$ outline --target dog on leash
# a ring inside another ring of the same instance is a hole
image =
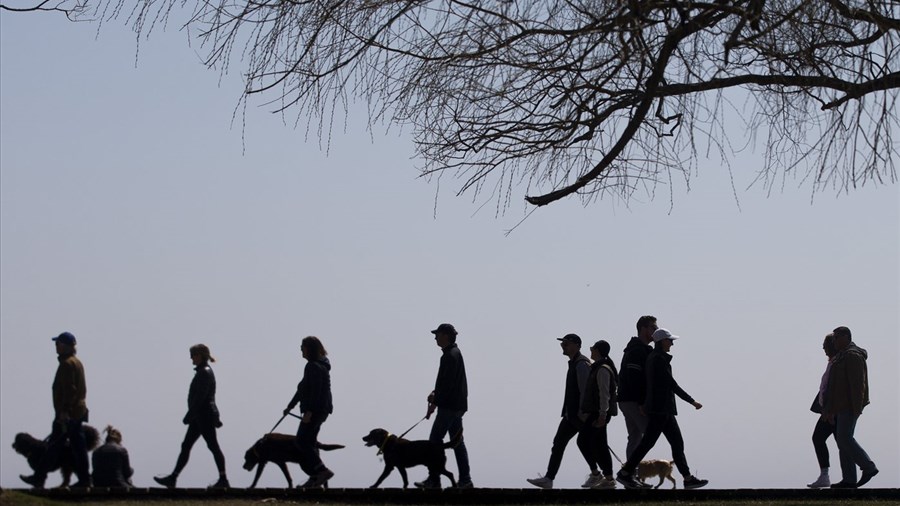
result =
[[[49,436],[42,441],[27,433],[23,432],[16,434],[12,447],[15,452],[25,457],[32,471],[36,471],[39,464],[49,448]],[[46,469],[48,473],[59,470],[62,476],[62,482],[57,488],[68,487],[75,467],[74,457],[69,449],[71,444],[67,441],[57,460],[50,469]],[[93,427],[85,424],[81,426],[84,434],[87,450],[91,451],[99,447],[100,433]]]
[[[404,489],[408,488],[407,468],[422,465],[427,467],[430,475],[440,474],[448,477],[453,487],[457,486],[454,475],[446,469],[446,462],[445,449],[456,447],[463,440],[461,431],[455,435],[449,442],[445,443],[422,440],[410,441],[391,434],[386,429],[376,428],[362,438],[366,446],[374,446],[379,448],[379,454],[383,454],[384,464],[384,470],[375,483],[370,488],[377,488],[396,467],[401,476]]]
[[[299,450],[295,444],[296,437],[292,435],[274,433],[270,433],[257,440],[252,447],[245,452],[243,469],[250,471],[257,466],[255,478],[249,488],[255,488],[265,466],[270,462],[275,463],[282,471],[288,483],[288,489],[293,486],[292,478],[286,466],[287,462],[299,463],[300,459]],[[318,450],[329,451],[345,448],[339,444],[329,444],[317,443]]]
[[[659,476],[659,482],[654,488],[659,488],[665,479],[670,480],[673,484],[673,489],[678,487],[672,475],[673,469],[673,461],[663,460],[647,460],[639,463],[637,473],[637,477],[641,483],[646,485],[646,480],[655,476]]]

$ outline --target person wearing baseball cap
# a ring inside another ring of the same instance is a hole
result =
[[[71,332],[65,332],[51,338],[55,345],[59,363],[52,388],[55,416],[47,450],[35,468],[35,473],[30,476],[21,475],[20,479],[35,488],[43,488],[48,473],[58,462],[61,452],[67,451],[73,453],[75,473],[78,479],[72,488],[86,488],[91,486],[87,445],[82,426],[88,419],[88,410],[86,404],[86,383],[83,365],[76,355],[76,338]]]
[[[425,418],[430,418],[433,413],[437,411],[429,437],[429,441],[441,443],[448,432],[451,438],[463,431],[462,419],[467,409],[467,383],[465,365],[461,352],[456,344],[458,333],[451,323],[442,323],[432,331],[436,345],[443,350],[434,389],[427,397],[428,406]],[[456,488],[473,488],[467,450],[464,439],[453,448],[458,467],[459,478]],[[430,469],[427,480],[413,483],[416,487],[427,489],[441,489],[440,474],[433,474]]]
[[[560,467],[565,449],[571,439],[577,435],[576,443],[589,468],[592,476],[598,473],[596,461],[591,445],[592,432],[586,421],[588,416],[581,412],[581,401],[591,369],[591,361],[581,353],[582,340],[577,334],[569,333],[558,339],[562,350],[562,354],[569,358],[561,419],[552,446],[546,473],[536,478],[526,478],[527,482],[539,488],[548,489],[553,488],[553,482]]]
[[[672,357],[669,353],[674,343],[679,337],[663,327],[653,332],[654,349],[648,357],[646,366],[647,372],[646,398],[643,407],[648,416],[648,425],[641,442],[617,474],[616,479],[628,489],[642,488],[641,483],[636,480],[634,475],[638,464],[654,446],[661,435],[665,436],[671,447],[674,462],[684,478],[684,489],[695,489],[708,485],[708,480],[699,479],[691,474],[684,452],[684,441],[676,419],[677,412],[675,399],[676,395],[699,410],[703,407],[678,385],[673,376],[671,364]]]

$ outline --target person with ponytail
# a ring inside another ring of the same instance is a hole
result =
[[[110,424],[105,430],[107,435],[104,444],[95,450],[92,455],[93,473],[93,487],[126,488],[132,488],[131,478],[133,474],[128,452],[122,445],[122,433]]]
[[[616,484],[612,471],[612,462],[607,435],[607,427],[611,417],[618,414],[616,399],[616,381],[618,374],[613,361],[609,358],[610,344],[604,340],[600,340],[590,347],[592,363],[581,402],[581,411],[589,416],[585,422],[590,434],[590,447],[599,470],[589,476],[583,487],[598,489],[615,488]]]

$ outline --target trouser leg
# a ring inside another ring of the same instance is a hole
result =
[[[691,477],[691,473],[687,462],[684,450],[684,443],[682,434],[675,415],[666,415],[663,427],[663,434],[669,443],[671,448],[674,462],[681,475],[685,478]]]
[[[74,469],[79,482],[86,483],[90,482],[89,462],[87,446],[83,430],[83,420],[69,420],[66,424],[66,429],[67,437],[70,443],[70,450],[73,456]]]
[[[176,462],[175,468],[172,474],[177,477],[186,465],[188,461],[192,447],[201,436],[201,431],[200,426],[196,423],[190,423],[181,446],[181,449]]]
[[[576,439],[576,443],[584,459],[588,465],[591,474],[597,473],[597,454],[593,442],[595,435],[596,428],[593,427],[593,418],[589,418],[583,423],[581,423],[578,432],[578,436]]]
[[[322,417],[318,416],[313,416],[310,422],[305,423],[301,422],[299,426],[295,443],[299,451],[300,468],[308,475],[312,476],[318,473],[325,467],[319,456],[317,445],[319,431],[327,416]]]
[[[648,422],[644,433],[639,444],[623,466],[622,469],[629,474],[633,474],[637,466],[640,462],[653,447],[662,433],[666,422],[666,415],[649,415]]]
[[[864,450],[855,439],[855,429],[858,416],[848,412],[837,413],[835,420],[835,438],[838,445],[842,472],[842,480],[846,483],[857,483],[857,466],[865,471],[873,470],[875,465]]]
[[[648,417],[641,413],[639,403],[630,401],[620,402],[619,406],[625,420],[627,434],[626,459],[630,458],[632,454],[640,443],[641,439],[647,428],[648,421]]]
[[[218,471],[220,475],[225,475],[226,471],[225,458],[217,439],[217,431],[214,425],[211,424],[203,429],[201,433],[202,436],[213,456]]]
[[[830,467],[830,457],[827,442],[828,437],[834,434],[835,426],[824,419],[824,417],[820,417],[815,426],[812,436],[812,440],[815,452],[820,469],[825,469]]]

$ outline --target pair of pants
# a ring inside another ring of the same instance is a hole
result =
[[[842,474],[842,483],[857,483],[857,466],[864,471],[874,471],[876,467],[863,448],[859,445],[854,436],[856,424],[859,416],[849,412],[840,412],[835,415],[835,438],[838,448]]]
[[[48,471],[58,466],[59,461],[62,457],[63,452],[70,452],[73,458],[74,470],[79,482],[87,484],[90,480],[89,464],[87,446],[82,425],[85,420],[81,419],[76,420],[70,419],[65,422],[54,422],[47,450],[38,465],[35,471],[36,476],[45,479]]]
[[[606,424],[599,428],[594,426],[594,422],[599,417],[595,416],[590,417],[586,424],[587,426],[585,430],[589,432],[589,443],[593,453],[593,462],[597,465],[604,476],[612,476],[612,459],[608,443],[607,429],[610,418],[608,415],[603,415],[606,419]]]
[[[572,438],[577,434],[578,438],[576,440],[577,445],[592,474],[597,471],[597,465],[594,456],[594,452],[591,443],[591,432],[588,425],[579,420],[571,421],[564,416],[561,420],[554,438],[547,470],[545,476],[551,480],[556,478],[566,447]]]
[[[670,414],[649,414],[646,430],[639,445],[628,459],[623,467],[624,471],[633,474],[638,464],[654,446],[661,435],[665,436],[671,447],[673,459],[681,475],[686,478],[691,476],[684,452],[684,441],[675,416]]]
[[[322,425],[328,417],[328,414],[320,414],[316,413],[311,416],[310,422],[301,422],[298,428],[297,436],[295,440],[295,445],[299,451],[299,463],[301,468],[307,475],[312,476],[318,474],[326,468],[320,457],[318,447],[318,435]]]
[[[225,464],[225,459],[218,442],[215,422],[204,420],[198,420],[190,423],[181,446],[181,450],[177,459],[173,475],[178,476],[186,465],[189,459],[190,453],[193,446],[201,436],[203,438],[212,454],[218,471],[220,475],[224,475],[226,471]]]
[[[826,442],[828,438],[834,434],[835,430],[835,425],[825,420],[824,417],[820,417],[815,426],[812,436],[812,441],[820,469],[826,469],[830,467],[829,451]]]
[[[620,411],[624,417],[627,431],[626,459],[629,459],[639,444],[646,430],[648,421],[647,416],[641,413],[640,408],[641,404],[633,401],[623,401],[618,403]]]
[[[438,407],[434,421],[430,432],[429,441],[443,443],[444,436],[449,433],[451,439],[463,431],[462,418],[465,412],[445,409]],[[458,482],[463,483],[471,481],[470,469],[468,455],[464,440],[463,438],[454,449],[454,453],[458,468]],[[429,475],[429,480],[440,480],[440,475]]]

